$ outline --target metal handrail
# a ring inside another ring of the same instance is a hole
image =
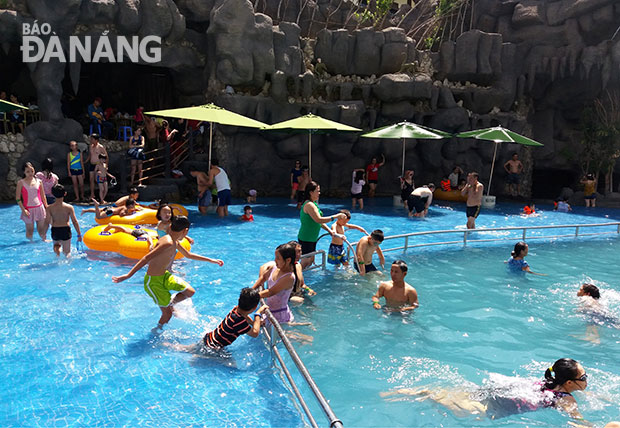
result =
[[[497,242],[501,241],[514,240],[514,237],[481,239],[469,239],[470,234],[485,232],[489,232],[522,231],[521,240],[525,241],[528,239],[551,239],[571,237],[596,236],[611,234],[620,234],[620,222],[613,222],[609,223],[580,224],[558,225],[536,226],[524,226],[491,228],[469,229],[459,229],[416,232],[385,237],[383,241],[405,238],[404,246],[385,249],[381,250],[385,252],[402,250],[406,251],[409,248],[443,245],[460,244],[467,246],[468,242]],[[431,242],[409,245],[409,238],[418,236],[433,235],[440,235],[442,234],[463,234],[463,238],[455,241]],[[575,232],[571,234],[533,236],[527,236],[527,230],[561,229],[574,228]],[[580,228],[595,227],[609,227],[616,226],[616,231],[589,233],[580,233]],[[351,245],[355,246],[360,242],[358,241]]]
[[[305,268],[304,271],[319,269],[319,268],[325,270],[326,266],[326,260],[327,256],[325,252],[326,251],[320,250],[309,253],[303,254],[300,258],[300,259],[309,258],[313,257],[317,255],[321,255],[321,263],[322,264],[318,265],[314,263],[310,266]]]
[[[268,308],[264,312],[273,327],[271,335],[264,326],[262,328],[263,332],[269,340],[270,347],[284,371],[285,375],[291,386],[295,395],[299,401],[311,424],[314,428],[318,428],[318,426],[290,373],[283,360],[277,348],[277,344],[274,340],[273,330],[277,333],[280,339],[300,373],[313,393],[329,422],[329,428],[342,428],[343,424],[336,416],[329,404],[300,358],[292,344],[286,335],[281,325],[275,318]],[[261,303],[266,304],[262,298]]]

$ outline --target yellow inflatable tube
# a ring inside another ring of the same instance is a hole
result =
[[[125,216],[121,216],[115,215],[99,219],[95,219],[98,224],[110,224],[130,225],[153,224],[159,223],[156,217],[157,210],[147,208],[143,208],[131,215]],[[186,208],[178,204],[168,204],[172,207],[174,215],[182,215],[187,216],[188,212]]]
[[[136,237],[131,234],[118,231],[113,233],[103,231],[107,225],[100,225],[90,229],[84,234],[83,239],[84,245],[90,249],[100,251],[115,252],[132,259],[140,259],[148,253],[149,249],[149,245],[147,240],[144,236]],[[153,245],[156,245],[158,238],[157,232],[153,229],[141,228],[140,226],[122,225],[129,230],[133,230],[140,229],[146,231],[153,241]],[[181,244],[186,250],[190,250],[191,246],[188,240],[184,238]],[[182,258],[184,256],[178,251],[174,259]]]
[[[460,191],[456,190],[449,191],[449,192],[436,188],[433,193],[433,199],[450,201],[467,202],[467,196],[461,195]]]

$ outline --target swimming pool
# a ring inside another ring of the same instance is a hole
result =
[[[236,302],[239,289],[254,282],[260,264],[272,258],[275,245],[295,238],[298,227],[297,211],[282,200],[263,200],[254,207],[255,224],[199,216],[192,210],[190,235],[197,241],[194,252],[225,260],[224,268],[207,263],[180,261],[177,270],[198,290],[191,303],[181,305],[181,318],[174,318],[161,336],[149,333],[160,313],[143,291],[141,274],[121,284],[113,284],[110,277],[128,271],[131,260],[89,251],[68,262],[57,262],[49,244],[26,243],[16,207],[0,207],[0,219],[7,228],[0,241],[4,256],[0,262],[3,287],[1,325],[2,337],[3,397],[0,418],[2,426],[137,426],[304,426],[300,414],[262,342],[242,336],[231,348],[232,359],[227,364],[171,350],[163,342],[191,344],[217,324]],[[567,335],[584,332],[586,321],[575,310],[577,285],[589,276],[605,289],[604,297],[617,312],[620,305],[617,258],[620,242],[617,238],[530,242],[529,262],[533,270],[548,273],[547,277],[508,276],[503,263],[513,245],[501,244],[410,250],[402,257],[411,265],[407,278],[419,291],[421,307],[409,317],[373,310],[369,302],[377,287],[377,278],[362,278],[349,272],[328,270],[308,272],[306,280],[319,294],[294,311],[298,320],[312,322],[312,327],[296,327],[301,332],[314,336],[314,343],[296,348],[344,426],[502,426],[520,424],[543,426],[564,424],[568,418],[550,409],[494,421],[456,418],[431,402],[390,402],[379,397],[379,393],[400,386],[479,383],[491,373],[539,377],[550,362],[565,355],[581,361],[590,375],[589,396],[576,395],[584,416],[596,423],[620,418],[620,364],[617,359],[620,331],[601,326],[599,346]],[[430,217],[422,221],[403,218],[403,210],[381,201],[367,206],[363,215],[354,212],[352,222],[371,230],[379,227],[387,234],[462,227],[465,219],[462,209],[432,207]],[[492,212],[483,212],[477,222],[479,227],[619,221],[620,212],[578,209],[569,214],[546,212],[538,218],[521,218],[517,206],[501,205]],[[321,207],[327,214],[346,206],[347,201],[322,201]],[[85,216],[79,220],[83,228],[94,222]],[[231,212],[241,216],[241,206],[232,206]],[[389,263],[398,253],[386,253]],[[319,245],[327,249],[327,239]]]

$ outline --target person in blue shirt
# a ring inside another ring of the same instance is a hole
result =
[[[91,123],[95,126],[98,124],[102,127],[101,132],[106,134],[108,137],[113,127],[113,124],[105,119],[103,110],[101,106],[103,100],[99,97],[96,97],[93,102],[93,103],[89,105],[87,109],[88,113],[88,117]]]
[[[525,272],[537,275],[543,275],[545,274],[536,273],[531,270],[528,263],[523,258],[528,255],[529,247],[525,242],[521,241],[516,244],[515,245],[514,249],[511,253],[511,258],[507,262],[508,267],[511,272]]]

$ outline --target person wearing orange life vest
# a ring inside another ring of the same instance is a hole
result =
[[[444,176],[440,182],[441,190],[448,192],[452,190],[451,185],[451,183],[448,177],[446,176]]]
[[[535,204],[531,203],[530,203],[523,208],[523,213],[527,215],[534,214],[535,214]]]

